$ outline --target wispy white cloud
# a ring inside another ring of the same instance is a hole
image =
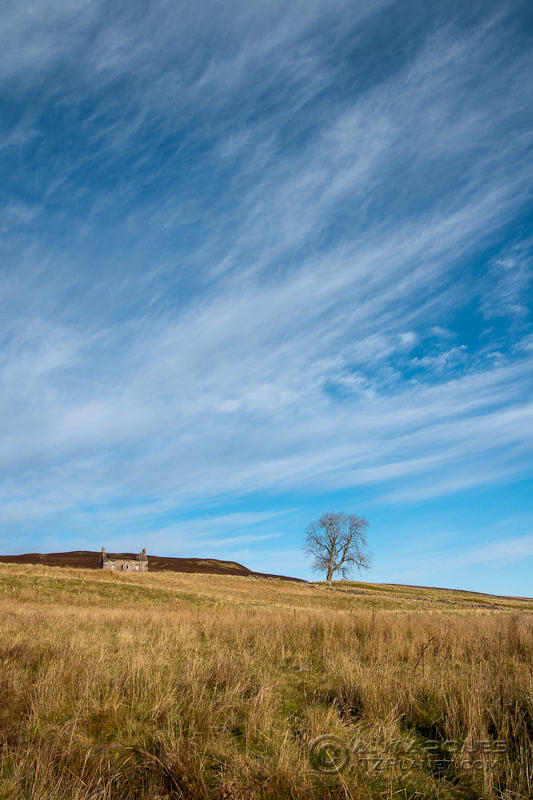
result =
[[[523,318],[528,315],[528,303],[529,291],[533,276],[533,239],[525,239],[516,244],[511,244],[491,260],[488,271],[489,285],[482,295],[482,311],[488,319],[496,317],[517,316]]]
[[[2,287],[14,310],[2,323],[0,415],[8,422],[0,447],[0,462],[6,476],[0,487],[4,525],[71,515],[92,504],[108,526],[130,523],[152,530],[153,540],[185,533],[172,518],[191,507],[250,495],[370,487],[379,501],[412,503],[528,474],[532,434],[530,357],[525,298],[531,271],[527,238],[514,234],[511,245],[500,246],[507,228],[523,212],[531,183],[533,134],[524,121],[533,104],[526,88],[533,69],[532,57],[514,49],[511,24],[500,12],[481,16],[477,24],[429,26],[409,57],[349,91],[349,56],[364,63],[372,43],[366,23],[377,18],[386,4],[256,4],[234,16],[215,3],[177,11],[173,3],[153,3],[140,24],[140,5],[108,17],[100,3],[55,2],[47,12],[10,7],[0,49],[0,77],[24,98],[40,93],[31,117],[23,116],[3,140],[35,160],[35,198],[8,201],[2,223],[10,235]],[[247,523],[225,514],[222,526],[202,517],[182,524],[200,538],[204,531],[229,545],[278,535],[255,530],[264,520],[256,515]],[[521,317],[523,327],[508,344],[502,331],[481,337],[459,315]],[[57,148],[47,151],[49,131],[39,103],[57,115]],[[354,36],[349,48],[343,36],[342,19]],[[487,249],[500,251],[479,267]]]
[[[514,563],[525,558],[533,557],[533,533],[521,536],[502,539],[501,541],[488,543],[482,547],[467,550],[457,558],[455,564],[465,567],[492,562],[500,564]]]
[[[474,547],[457,547],[450,549],[435,550],[417,554],[416,563],[412,563],[399,571],[397,576],[398,580],[407,581],[418,581],[424,576],[433,575],[433,581],[438,574],[447,581],[450,575],[457,574],[465,576],[473,567],[486,570],[491,569],[503,570],[511,565],[533,557],[533,535],[528,533],[517,536],[508,535],[496,540],[492,539],[484,541]]]

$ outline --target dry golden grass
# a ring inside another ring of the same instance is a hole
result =
[[[491,798],[530,800],[533,795],[533,602],[448,591],[343,583],[333,589],[249,578],[174,574],[127,575],[60,568],[0,565],[0,800],[159,800],[177,798],[224,800],[288,798]],[[323,774],[309,762],[308,747],[314,737],[334,733],[351,746],[358,741],[381,752],[389,741],[420,750],[426,739],[459,741],[465,749],[475,741],[503,742],[505,751],[496,756],[478,753],[474,770],[457,754],[450,757],[438,746],[446,764],[420,760],[407,772],[398,757],[381,766],[353,758],[341,774]]]

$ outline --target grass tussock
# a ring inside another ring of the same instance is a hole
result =
[[[533,794],[533,603],[457,593],[344,583],[336,589],[241,578],[168,574],[118,575],[66,569],[1,565],[0,574],[0,800],[175,800],[245,800],[280,798],[389,798],[482,798],[504,800],[530,800]],[[327,733],[367,752],[387,753],[392,746],[416,753],[431,745],[442,758],[423,760],[406,770],[397,756],[384,763],[353,758],[341,774],[327,774],[314,769],[307,754],[310,742]],[[500,753],[477,752],[474,770],[462,756],[478,742],[500,743]],[[446,740],[458,743],[452,753],[442,745]]]

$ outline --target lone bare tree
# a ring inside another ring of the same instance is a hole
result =
[[[326,572],[326,579],[329,584],[335,573],[339,571],[343,577],[347,577],[355,566],[358,570],[370,567],[370,555],[367,548],[367,542],[365,533],[368,526],[367,520],[354,514],[347,515],[341,512],[325,512],[318,521],[310,523],[308,527],[304,549],[306,553],[314,558],[313,570]]]

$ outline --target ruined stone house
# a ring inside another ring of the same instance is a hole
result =
[[[148,572],[148,561],[145,547],[138,555],[133,558],[123,555],[114,555],[108,556],[104,547],[102,547],[100,561],[100,566],[102,569],[118,571],[131,571]]]

